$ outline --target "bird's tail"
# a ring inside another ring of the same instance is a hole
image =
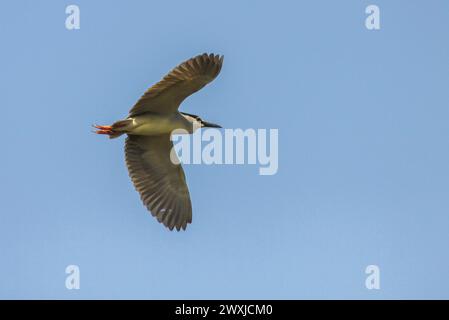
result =
[[[131,119],[124,119],[126,120],[121,120],[116,122],[110,126],[94,125],[93,126],[97,129],[99,129],[95,131],[95,133],[100,134],[105,134],[109,135],[109,138],[112,139],[116,138],[126,133],[127,133],[126,128],[132,121]]]

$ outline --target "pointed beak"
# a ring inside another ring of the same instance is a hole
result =
[[[215,128],[223,128],[220,125],[204,121],[203,120],[203,125],[204,127]]]

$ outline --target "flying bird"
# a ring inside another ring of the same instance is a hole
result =
[[[219,125],[204,121],[199,116],[178,111],[179,106],[187,97],[196,92],[215,79],[220,72],[223,61],[223,56],[205,53],[185,61],[172,70],[160,81],[148,89],[131,109],[127,118],[116,122],[109,126],[93,125],[98,130],[94,133],[108,135],[112,139],[127,133],[125,144],[125,158],[130,177],[143,203],[146,207],[157,220],[171,230],[185,230],[188,223],[192,223],[192,206],[185,175],[179,160],[173,161],[171,134],[175,129],[182,129],[191,134],[199,128],[208,127],[221,128]]]

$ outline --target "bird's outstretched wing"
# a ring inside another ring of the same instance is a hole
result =
[[[170,139],[170,135],[152,136],[143,136],[129,135],[125,144],[125,156],[129,174],[136,189],[139,193],[143,203],[157,220],[162,223],[172,231],[174,227],[179,231],[181,228],[185,230],[188,223],[192,222],[192,209],[190,197],[183,170],[181,164],[174,164],[170,159],[170,155],[173,145]],[[176,153],[171,156],[176,158]]]
[[[209,54],[204,53],[182,63],[171,71],[160,81],[148,89],[142,97],[138,101],[129,112],[129,116],[135,116],[143,113],[150,112],[165,114],[172,113],[176,111],[183,100],[189,96],[202,88],[217,77],[221,69],[223,61],[223,56]]]

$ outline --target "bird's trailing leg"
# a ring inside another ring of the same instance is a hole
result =
[[[114,132],[112,126],[111,126],[93,125],[94,128],[99,129],[94,133],[101,134],[106,134],[110,135],[115,133]]]
[[[126,132],[122,130],[121,129],[122,123],[119,121],[110,126],[94,125],[92,126],[97,129],[99,129],[93,132],[97,134],[109,135],[110,140],[111,139],[116,138],[120,136]]]

